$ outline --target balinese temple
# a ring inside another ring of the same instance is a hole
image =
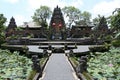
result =
[[[13,16],[10,20],[8,27],[6,29],[6,36],[10,36],[10,35],[14,34],[15,30],[17,27],[14,17],[13,19]]]
[[[58,6],[55,8],[54,9],[51,19],[49,27],[49,31],[44,30],[41,26],[36,26],[35,24],[33,25],[34,22],[30,22],[29,24],[29,22],[25,22],[23,26],[20,28],[22,30],[18,30],[16,29],[17,27],[15,20],[13,17],[11,18],[8,26],[6,30],[6,37],[8,37],[12,35],[18,35],[24,37],[28,37],[26,36],[32,35],[34,39],[35,38],[45,38],[49,39],[50,38],[52,40],[62,40],[66,38],[65,30],[66,30],[64,19],[60,8]]]
[[[67,32],[65,23],[63,15],[61,9],[57,6],[58,7],[54,8],[53,12],[49,26],[49,30],[45,30],[40,26],[30,25],[34,23],[27,23],[24,25],[25,26],[21,28],[21,30],[16,29],[17,27],[15,20],[13,17],[11,18],[8,26],[6,30],[6,37],[8,37],[12,35],[14,35],[12,36],[16,35],[24,37],[31,36],[31,34],[33,38],[46,38],[48,41],[48,39],[53,40],[66,40],[68,35]],[[74,24],[70,30],[69,34],[70,36],[68,37],[73,38],[77,38],[90,37],[91,33],[92,35],[94,31],[91,29],[95,26],[93,25],[92,25],[89,23],[84,23],[83,25],[83,22],[78,22],[75,26]],[[99,34],[99,33],[101,34],[106,33],[108,31],[108,27],[106,23],[104,16],[100,21],[99,26],[98,24],[97,30],[100,30],[96,33]]]
[[[49,27],[51,34],[50,32],[51,36],[51,39],[54,40],[61,40],[65,39],[65,32],[66,28],[65,23],[63,16],[63,15],[60,8],[58,6],[55,8],[54,9],[50,23],[50,27]]]
[[[17,28],[17,26],[14,18],[12,17],[10,20],[10,22],[7,29],[13,29]]]
[[[90,37],[90,36],[92,33],[92,29],[94,26],[94,25],[87,23],[83,21],[78,22],[80,23],[76,23],[76,25],[72,25],[71,32],[70,31],[71,38],[77,38]]]
[[[24,36],[31,35],[33,36],[31,37],[38,38],[46,38],[46,34],[43,33],[45,33],[42,27],[35,24],[37,23],[33,22],[25,22],[24,25],[22,25],[21,29],[24,30],[24,34],[25,32]]]
[[[82,25],[84,26],[76,25],[74,26],[72,26],[71,35],[72,38],[78,38],[89,37],[92,32],[91,27],[92,29],[92,26],[88,26]]]
[[[12,17],[10,20],[9,24],[6,30],[6,37],[8,37],[14,35],[15,36],[16,35],[24,37],[32,36],[34,38],[47,38],[46,35],[45,33],[44,35],[44,31],[41,26],[38,26],[36,25],[32,22],[25,22],[27,23],[21,26],[23,27],[19,27],[19,31],[17,28],[18,28],[16,24],[15,19]]]

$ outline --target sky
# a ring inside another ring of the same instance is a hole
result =
[[[91,13],[92,14],[92,18],[94,18],[98,16],[98,14],[99,14],[106,17],[112,15],[112,13],[116,8],[120,8],[120,0],[0,0],[0,14],[4,14],[4,15],[7,19],[6,25],[8,24],[11,17],[13,16],[15,18],[16,22],[17,25],[21,25],[24,23],[22,22],[27,22],[32,21],[31,15],[32,17],[34,13],[36,9],[37,9],[41,6],[45,6],[43,5],[50,7],[52,11],[57,5],[61,8],[65,7],[66,6],[73,6],[79,9],[83,12],[83,11],[87,11]]]

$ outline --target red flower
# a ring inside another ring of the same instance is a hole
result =
[[[54,26],[57,24],[53,23],[51,24]]]

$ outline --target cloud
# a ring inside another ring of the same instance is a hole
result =
[[[52,9],[58,5],[59,7],[63,8],[64,6],[68,6],[73,5],[71,6],[79,7],[83,4],[82,0],[68,0],[70,1],[66,0],[28,0],[28,4],[29,2],[30,7],[35,9],[40,7],[41,5],[45,5],[50,7]]]
[[[113,0],[111,1],[107,2],[109,1],[104,1],[99,3],[95,5],[91,11],[91,12],[93,16],[93,17],[97,17],[98,14],[103,15],[107,17],[111,15],[113,11],[117,8],[120,8],[120,0]]]
[[[19,2],[19,0],[5,0],[5,1],[13,4]]]
[[[19,14],[14,16],[16,23],[18,26],[23,24],[23,22],[27,21],[25,17],[26,16],[20,15]]]

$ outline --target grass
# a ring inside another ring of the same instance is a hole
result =
[[[34,70],[32,70],[29,75],[27,80],[33,80],[33,79],[35,76],[37,72]]]
[[[71,57],[69,58],[73,65],[75,67],[79,65],[79,62],[78,62],[76,57]]]
[[[86,80],[93,80],[93,79],[89,73],[85,72],[81,73],[85,76]]]
[[[40,59],[40,65],[43,66],[44,66],[44,65],[46,62],[48,58],[46,57],[44,57]]]

